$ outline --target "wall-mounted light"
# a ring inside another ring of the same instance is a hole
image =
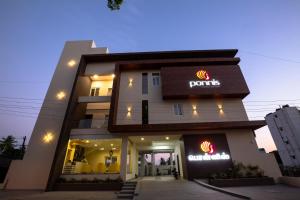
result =
[[[72,60],[69,61],[68,64],[69,67],[74,67],[76,63],[76,61],[72,59]]]
[[[132,87],[133,81],[132,77],[131,79],[130,77],[129,80],[128,86],[131,87]]]
[[[98,79],[100,77],[96,74],[91,77],[94,79]]]
[[[54,138],[54,134],[50,132],[47,132],[43,137],[43,142],[46,143],[50,143]]]
[[[222,114],[224,114],[223,108],[222,104],[218,104],[219,113]]]
[[[131,117],[132,108],[129,106],[127,108],[127,117]]]
[[[167,140],[171,139],[167,136],[164,138]]]
[[[196,105],[192,105],[193,114],[196,115],[197,115],[197,106]]]
[[[66,93],[63,91],[61,91],[57,93],[56,96],[57,99],[60,100],[64,99],[66,97]]]

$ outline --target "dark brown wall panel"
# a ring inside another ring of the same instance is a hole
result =
[[[235,97],[243,98],[249,94],[249,90],[239,66],[237,65],[224,65],[222,66],[204,66],[168,67],[164,67],[161,69],[162,89],[162,95],[164,99],[182,99],[187,98],[220,97],[230,97],[237,98]],[[207,80],[201,79],[196,75],[199,70],[205,70],[210,78]],[[202,86],[196,86],[190,87],[190,81],[195,81],[192,83],[197,83],[201,82],[205,84]],[[220,82],[220,85],[213,85],[211,81],[216,80]],[[202,81],[210,81],[209,84],[211,85],[207,85]]]

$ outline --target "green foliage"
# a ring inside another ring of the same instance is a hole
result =
[[[16,144],[17,142],[14,136],[10,135],[5,138],[4,136],[0,141],[0,151],[1,155],[10,156],[14,155]]]
[[[108,0],[107,3],[107,7],[111,9],[112,10],[119,10],[121,5],[122,5],[123,1],[124,0]]]
[[[232,168],[230,168],[224,172],[217,173],[211,174],[210,178],[215,179],[226,179],[243,178],[253,178],[262,177],[264,176],[264,172],[258,166],[248,165],[247,166],[241,163],[238,163],[234,162]]]

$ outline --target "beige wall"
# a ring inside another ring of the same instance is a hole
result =
[[[218,100],[214,99],[188,100],[162,100],[161,86],[153,86],[152,79],[152,73],[157,71],[138,71],[134,72],[122,72],[121,74],[119,96],[117,119],[117,124],[142,124],[142,100],[149,100],[149,124],[172,123],[204,122],[219,121],[239,121],[248,120],[248,118],[241,99],[222,99]],[[142,95],[142,72],[148,72],[148,95]],[[183,105],[183,110],[184,114],[181,116],[175,116],[173,107],[175,103],[179,103]],[[224,113],[222,115],[219,111],[218,105],[222,105]],[[130,116],[128,116],[128,106],[132,109]],[[193,105],[196,105],[196,114],[193,110]],[[132,86],[129,86],[129,80],[132,79]]]
[[[48,179],[54,157],[55,152],[64,117],[77,71],[79,62],[82,54],[106,53],[108,48],[91,48],[94,44],[93,41],[79,41],[75,42],[66,42],[52,79],[43,104],[30,139],[27,151],[22,161],[13,161],[10,167],[5,180],[6,189],[37,189],[42,190],[46,189]],[[43,137],[47,132],[51,132],[54,137],[53,141],[47,144],[42,141]],[[66,93],[66,97],[62,100],[57,100],[56,95],[59,91],[63,91]],[[74,60],[76,64],[72,67],[67,66],[70,60]],[[52,109],[46,109],[50,107]]]
[[[281,173],[275,158],[273,154],[269,154],[262,152],[258,151],[258,148],[253,134],[251,130],[234,130],[230,131],[227,131],[226,134],[227,139],[231,155],[233,161],[241,162],[246,165],[250,164],[253,165],[258,165],[265,173],[265,175],[277,178],[281,176]]]
[[[132,142],[129,139],[128,145],[128,147],[130,154],[131,155],[127,155],[127,164],[129,164],[129,165],[128,167],[127,165],[127,169],[126,180],[127,180],[135,178],[135,174],[138,174],[138,153],[136,148],[136,144]],[[129,167],[129,170],[128,168]]]

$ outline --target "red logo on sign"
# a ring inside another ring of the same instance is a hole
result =
[[[208,74],[205,70],[199,70],[196,74],[197,77],[202,80],[209,80],[210,78]]]
[[[202,151],[206,153],[210,153],[210,154],[214,152],[213,146],[209,141],[206,141],[202,142],[200,146]]]

